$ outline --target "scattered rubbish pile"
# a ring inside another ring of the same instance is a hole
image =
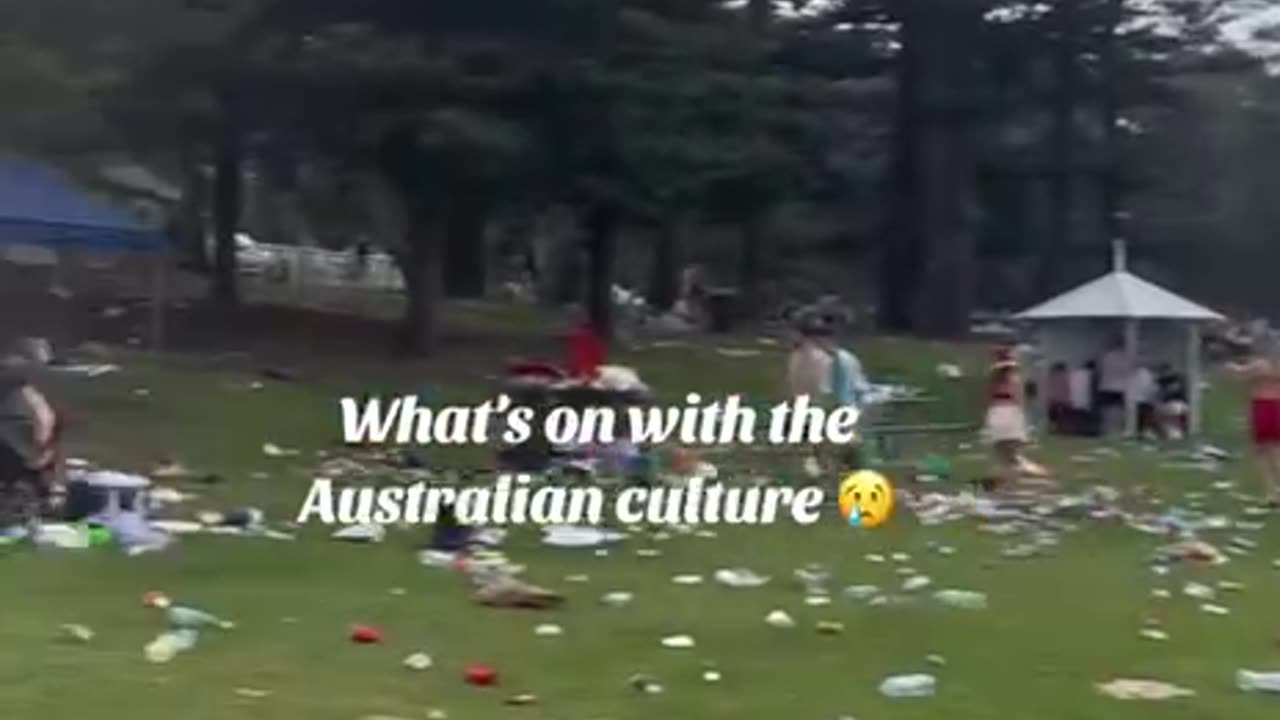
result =
[[[901,502],[926,528],[969,522],[997,547],[982,561],[1033,561],[1054,554],[1072,534],[1089,527],[1116,528],[1154,539],[1149,568],[1158,579],[1180,567],[1221,568],[1258,551],[1262,515],[1245,507],[1238,519],[1206,510],[1213,494],[1242,500],[1230,483],[1206,485],[1202,494],[1187,494],[1174,504],[1141,485],[1122,490],[1102,484],[1070,491],[1048,484],[995,495],[951,488],[956,473],[949,458],[931,454],[915,465],[917,486],[901,488]],[[833,638],[847,633],[845,623],[829,616],[852,607],[924,607],[977,612],[992,606],[987,593],[953,586],[944,566],[956,547],[933,540],[904,552],[873,544],[857,551],[880,574],[875,577],[840,577],[825,565],[807,564],[791,572],[771,566],[767,575],[745,567],[653,566],[680,589],[662,588],[653,593],[718,593],[729,599],[762,588],[761,595],[785,589],[794,594],[762,617],[771,637],[798,637],[795,628]],[[271,530],[265,512],[251,507],[186,512],[200,496],[163,483],[214,482],[170,461],[147,477],[77,464],[68,475],[67,502],[75,519],[44,525],[34,540],[41,545],[81,549],[115,545],[132,553],[163,549],[187,534],[231,535],[289,540],[294,535]],[[523,578],[524,569],[503,554],[504,532],[452,524],[437,531],[417,556],[422,566],[441,569],[469,585],[473,602],[489,608],[551,610],[566,607],[570,595]],[[691,476],[714,478],[721,472],[698,453],[682,449],[666,452],[615,445],[580,449],[570,466],[597,479],[638,477],[675,484]],[[540,529],[542,551],[605,557],[625,547],[624,557],[660,558],[660,545],[676,537],[716,538],[708,528],[676,527],[663,529],[551,526]],[[387,477],[465,482],[471,478],[433,473],[423,457],[397,450],[351,450],[320,455],[313,472],[348,482]],[[162,593],[147,593],[143,603],[162,612],[167,627],[143,648],[146,661],[163,664],[195,648],[207,630],[233,630],[234,624],[205,611],[175,603]],[[1248,591],[1245,584],[1227,579],[1175,577],[1150,590],[1152,600],[1191,602],[1205,615],[1228,615],[1231,596]],[[1102,694],[1124,700],[1164,700],[1194,695],[1191,690],[1152,680],[1118,679],[1096,685]],[[591,587],[592,575],[577,573],[563,577],[596,604],[595,613],[624,612],[638,602],[633,590]],[[878,693],[890,698],[928,698],[939,693],[939,677],[921,672],[884,677]],[[1238,670],[1234,685],[1245,693],[1280,693],[1280,673]],[[355,524],[333,531],[331,540],[364,544],[388,543],[387,527]],[[1200,471],[1219,472],[1231,455],[1206,444],[1176,460]],[[538,623],[531,634],[558,648],[582,634],[574,624]],[[347,639],[354,644],[392,646],[382,628],[360,622],[348,627]],[[464,682],[486,688],[499,684],[498,671],[488,664],[472,663],[461,668]],[[396,655],[404,669],[421,673],[437,665],[431,654],[400,646]],[[674,652],[703,649],[693,634],[653,635],[649,641]],[[622,368],[602,373],[599,383],[609,389],[634,388],[640,379]],[[665,694],[667,688],[650,674],[635,674],[626,685],[643,695]],[[1147,618],[1135,634],[1151,642],[1169,641],[1170,633],[1157,618]],[[261,445],[263,455],[294,466],[303,453],[272,443]],[[917,397],[918,389],[877,385],[871,401]],[[82,625],[66,624],[57,637],[79,643],[93,642],[94,631]],[[709,685],[725,678],[717,666],[704,664],[695,675]],[[948,659],[934,652],[922,661],[942,677]],[[540,701],[533,693],[517,693],[505,699],[509,705],[530,705]],[[939,365],[938,375],[955,380],[964,376],[958,366]],[[1112,456],[1114,451],[1103,447],[1086,455],[1091,463]],[[812,457],[806,474],[823,478],[822,466]],[[695,557],[668,546],[668,555],[692,563]],[[758,351],[727,349],[719,354],[735,358]],[[264,691],[236,692],[243,697],[265,697]],[[699,636],[712,646],[711,633]],[[427,717],[444,717],[434,709]]]

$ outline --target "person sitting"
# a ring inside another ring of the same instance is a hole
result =
[[[1171,366],[1165,365],[1157,379],[1159,410],[1163,435],[1167,438],[1177,440],[1185,437],[1189,429],[1189,406],[1185,380],[1182,375],[1173,370]]]
[[[46,397],[15,369],[0,369],[0,532],[13,533],[29,528],[38,522],[42,504],[47,496],[52,473],[56,470],[59,459],[58,445],[60,433],[60,424],[56,413]]]
[[[430,545],[431,550],[454,553],[465,551],[471,543],[472,529],[458,521],[455,508],[452,504],[441,508],[433,533]]]

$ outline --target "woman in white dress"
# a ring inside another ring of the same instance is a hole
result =
[[[984,433],[992,448],[997,483],[1001,487],[1008,487],[1017,481],[1023,464],[1022,451],[1028,439],[1028,433],[1024,402],[1024,383],[1018,364],[1008,351],[999,351],[990,370],[987,392],[987,406],[984,421]]]

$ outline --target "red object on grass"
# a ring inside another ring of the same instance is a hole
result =
[[[605,361],[605,349],[604,344],[589,323],[582,323],[569,335],[567,343],[568,364],[570,375],[579,378],[594,378],[598,369]]]
[[[533,360],[518,360],[507,363],[506,372],[509,377],[539,377],[554,380],[559,380],[565,378],[565,372],[551,363]]]
[[[381,631],[375,627],[368,625],[359,624],[352,626],[350,634],[350,639],[354,642],[362,644],[372,644],[379,643],[383,640]]]
[[[464,670],[464,677],[467,683],[478,686],[487,686],[495,684],[497,677],[497,671],[489,665],[477,663],[473,663],[466,666]]]

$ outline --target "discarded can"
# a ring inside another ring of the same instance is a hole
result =
[[[381,631],[370,625],[358,624],[351,627],[349,636],[352,641],[359,644],[373,644],[380,643],[383,638]]]
[[[496,670],[489,665],[476,663],[467,665],[464,669],[464,679],[469,684],[479,686],[489,686],[495,684],[498,678]]]
[[[93,630],[86,626],[78,624],[65,624],[60,627],[60,633],[63,638],[83,643],[90,642],[94,636]]]
[[[403,665],[410,670],[419,671],[427,670],[433,666],[433,661],[429,654],[419,652],[408,656],[403,660]]]
[[[897,675],[889,678],[882,682],[879,689],[881,694],[893,698],[915,698],[933,696],[936,691],[936,678],[929,674]]]

